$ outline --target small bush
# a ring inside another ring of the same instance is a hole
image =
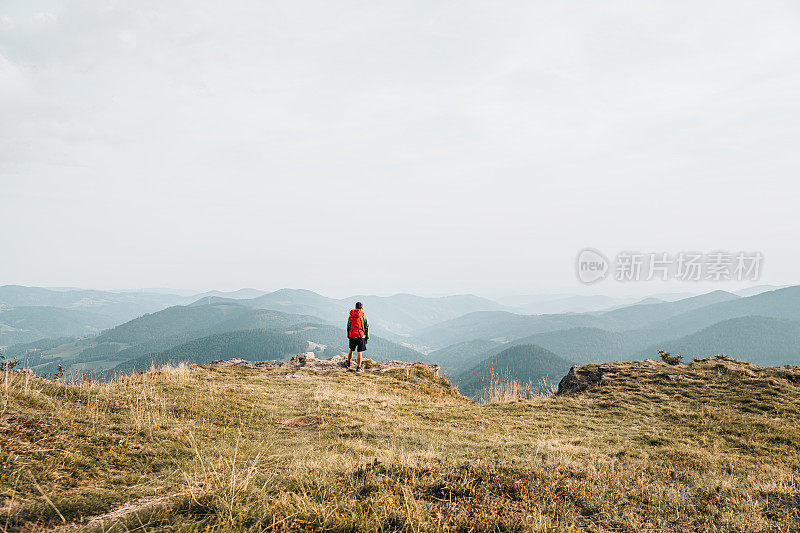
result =
[[[673,354],[660,349],[658,351],[661,357],[662,361],[670,365],[675,366],[680,365],[682,361],[682,356],[678,354]]]

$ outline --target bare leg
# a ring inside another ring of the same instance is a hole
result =
[[[349,368],[351,361],[353,353],[353,350],[350,350],[348,355],[347,364]],[[360,360],[360,353],[359,355],[359,362]]]
[[[363,352],[359,351],[357,353],[357,367],[360,368],[361,368],[362,358],[362,353]]]

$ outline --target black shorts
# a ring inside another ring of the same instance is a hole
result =
[[[349,348],[352,352],[352,350],[357,350],[358,352],[362,352],[366,351],[366,343],[364,338],[349,338]]]

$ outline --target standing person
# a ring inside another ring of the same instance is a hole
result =
[[[363,306],[361,302],[356,302],[355,309],[351,310],[349,316],[347,323],[347,328],[349,344],[349,352],[346,367],[349,369],[354,350],[357,350],[357,367],[356,372],[362,373],[363,369],[361,365],[362,361],[362,353],[366,350],[366,346],[369,337],[368,330],[368,321],[362,310]]]

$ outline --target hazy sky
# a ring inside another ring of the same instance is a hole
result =
[[[590,245],[612,255],[619,251],[758,250],[765,255],[764,282],[798,283],[800,216],[800,2],[673,2],[425,2],[65,1],[0,1],[0,283],[99,287],[257,288],[306,287],[333,294],[412,292],[423,293],[578,290],[573,264],[578,250]],[[672,281],[658,290],[686,291],[687,285]],[[597,290],[612,292],[619,283],[609,281]]]

